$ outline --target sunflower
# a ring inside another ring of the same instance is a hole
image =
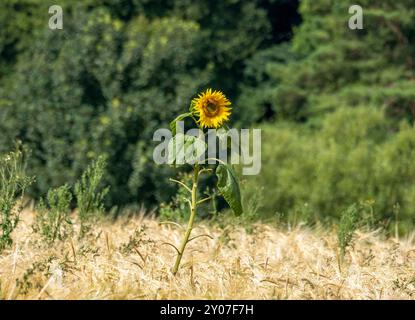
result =
[[[217,128],[222,126],[224,122],[228,120],[231,113],[231,108],[229,107],[231,103],[221,91],[212,91],[212,89],[208,89],[204,92],[200,93],[198,97],[193,99],[191,105],[191,109],[194,114],[199,117],[198,124],[203,128]]]

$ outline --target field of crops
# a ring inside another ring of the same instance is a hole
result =
[[[283,230],[268,225],[256,224],[250,233],[239,227],[229,226],[221,229],[213,224],[200,224],[194,230],[194,236],[205,235],[190,242],[182,262],[182,266],[176,276],[171,275],[171,268],[175,258],[175,249],[167,243],[178,244],[182,234],[179,226],[162,224],[156,219],[142,215],[113,222],[102,222],[85,238],[72,237],[48,246],[32,230],[34,214],[24,210],[21,222],[14,233],[14,245],[0,254],[0,299],[241,299],[412,299],[415,291],[415,246],[412,238],[382,240],[380,235],[375,232],[369,233],[357,232],[340,268],[336,233],[317,229],[305,229]]]

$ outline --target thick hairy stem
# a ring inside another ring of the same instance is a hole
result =
[[[179,268],[182,257],[186,246],[189,241],[189,239],[193,226],[194,220],[196,215],[197,201],[197,186],[198,182],[199,168],[197,163],[194,168],[193,182],[191,191],[191,195],[190,216],[187,228],[184,236],[181,243],[176,259],[175,264],[172,271],[175,276]]]

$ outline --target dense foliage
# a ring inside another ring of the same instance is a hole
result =
[[[395,220],[407,222],[403,224],[396,223],[394,227],[405,228],[415,223],[414,208],[414,130],[412,125],[415,114],[415,73],[414,56],[415,18],[414,1],[408,0],[375,2],[371,1],[359,1],[363,9],[364,28],[360,30],[348,29],[348,21],[351,16],[348,12],[349,4],[343,1],[301,1],[300,11],[304,22],[296,29],[292,43],[275,46],[259,52],[248,62],[247,75],[251,81],[240,99],[240,104],[259,120],[271,116],[278,120],[279,125],[268,125],[264,127],[263,169],[261,175],[248,179],[246,194],[254,194],[259,185],[264,188],[263,214],[285,216],[288,221],[312,221],[339,218],[344,209],[355,203],[370,208],[370,223],[389,225]]]
[[[415,0],[358,1],[363,10],[363,29],[352,30],[348,28],[350,3],[346,1],[325,0],[317,1],[307,0],[301,2],[300,10],[303,21],[296,31],[291,44],[277,45],[256,53],[249,62],[245,72],[250,82],[246,89],[246,94],[241,97],[240,104],[245,110],[250,109],[249,113],[259,119],[266,114],[281,118],[303,122],[308,121],[314,122],[320,119],[322,115],[333,111],[342,106],[350,107],[357,106],[385,108],[390,117],[412,121],[415,114],[415,66],[414,62],[415,50]]]
[[[289,37],[291,26],[273,21],[271,14],[280,6],[290,12],[293,21],[298,20],[294,5],[287,5],[285,1],[262,0],[254,1],[223,0],[213,1],[153,1],[137,0],[113,1],[109,0],[61,1],[64,12],[64,30],[51,30],[47,28],[49,3],[44,1],[8,0],[0,3],[1,20],[0,53],[2,57],[0,103],[0,151],[8,150],[15,140],[21,140],[33,151],[28,169],[39,178],[31,194],[45,194],[49,187],[73,183],[91,160],[100,155],[106,156],[109,164],[105,177],[111,186],[110,203],[117,204],[146,201],[153,203],[169,199],[175,189],[160,186],[171,169],[164,167],[155,167],[152,160],[152,137],[156,128],[166,127],[171,116],[186,107],[195,93],[207,85],[222,89],[234,97],[238,94],[245,63],[257,50],[271,41],[282,41]]]
[[[169,119],[190,102],[195,93],[208,86],[226,91],[237,110],[231,117],[238,126],[263,126],[263,169],[260,175],[246,178],[243,189],[246,197],[256,197],[261,189],[261,201],[251,199],[252,210],[244,210],[248,216],[280,214],[291,221],[337,218],[354,203],[369,209],[371,222],[387,224],[393,219],[414,223],[415,134],[413,126],[415,111],[415,0],[358,1],[363,9],[364,29],[352,30],[348,28],[350,2],[330,0],[302,0],[300,6],[295,0],[224,0],[204,1],[88,0],[80,2],[61,0],[64,11],[64,30],[52,31],[47,28],[47,1],[5,0],[0,3],[0,151],[8,150],[19,139],[32,150],[28,170],[38,178],[31,194],[44,195],[49,188],[75,182],[91,160],[103,154],[108,162],[105,182],[111,186],[108,198],[111,204],[124,204],[144,201],[152,204],[169,201],[176,190],[163,184],[172,169],[153,165],[151,140],[155,128],[167,127]]]
[[[385,226],[398,214],[400,221],[414,222],[415,189],[414,185],[415,171],[413,164],[415,157],[415,128],[403,122],[398,133],[389,129],[390,122],[382,111],[360,107],[354,109],[342,108],[324,119],[321,128],[317,130],[298,125],[281,124],[277,127],[269,126],[264,127],[263,167],[260,175],[247,178],[248,185],[245,191],[246,195],[254,194],[258,186],[264,186],[261,212],[271,215],[283,216],[293,223],[301,221],[315,222],[339,217],[343,209],[353,203],[364,203],[373,210],[373,217],[367,222]]]

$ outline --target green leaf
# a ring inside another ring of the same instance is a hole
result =
[[[236,174],[232,166],[225,164],[219,164],[216,170],[216,174],[218,178],[217,187],[222,196],[223,196],[233,211],[237,216],[241,215],[243,212],[241,200],[241,196],[239,184]]]
[[[200,156],[203,155],[207,147],[205,141],[197,137],[183,134],[184,133],[178,133],[169,141],[168,148],[168,163],[173,165],[186,163],[193,164],[198,161]]]
[[[181,121],[190,116],[191,116],[191,113],[189,111],[188,113],[184,113],[176,117],[170,124],[170,128],[172,132],[172,135],[175,136],[176,134],[177,122],[180,121]]]

